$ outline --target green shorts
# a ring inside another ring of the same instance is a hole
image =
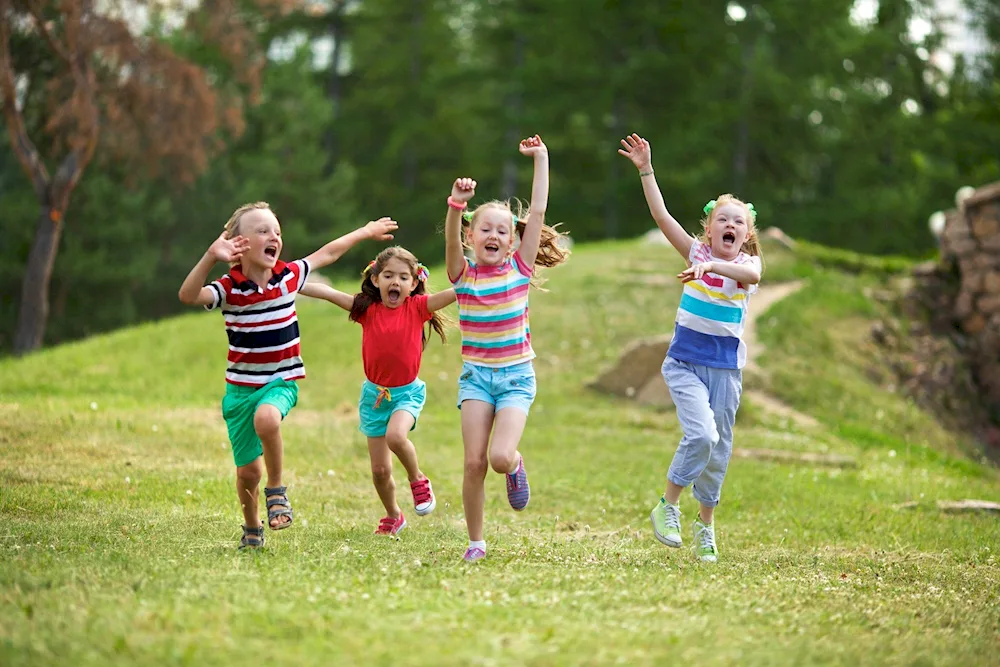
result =
[[[262,455],[262,443],[254,428],[254,416],[259,406],[265,404],[273,405],[278,409],[283,419],[297,403],[298,387],[295,381],[276,379],[261,387],[252,387],[236,385],[227,383],[226,393],[222,400],[222,415],[226,422],[235,464],[238,467],[249,464]]]

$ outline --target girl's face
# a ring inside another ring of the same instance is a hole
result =
[[[734,202],[728,202],[715,208],[712,212],[712,218],[706,231],[713,255],[722,259],[731,261],[736,258],[749,233],[749,223],[747,209],[741,204]]]
[[[280,224],[272,211],[265,209],[253,209],[242,215],[236,230],[238,234],[248,238],[250,243],[249,250],[241,257],[241,263],[264,268],[272,269],[275,265],[283,245],[282,241]]]
[[[505,260],[511,250],[513,243],[512,216],[510,212],[504,209],[491,207],[479,214],[469,231],[469,240],[472,247],[477,264],[484,265],[499,265]]]
[[[394,256],[388,260],[378,274],[371,276],[371,280],[380,293],[383,304],[390,308],[395,308],[400,306],[416,287],[417,279],[409,263]]]

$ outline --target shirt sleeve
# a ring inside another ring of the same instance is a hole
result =
[[[457,277],[453,279],[449,274],[448,277],[452,285],[457,285],[465,281],[467,277],[469,270],[470,266],[470,262],[468,258],[463,256],[464,265],[461,272]]]
[[[300,259],[290,263],[294,266],[298,273],[298,279],[296,282],[296,288],[295,290],[297,293],[306,282],[311,271],[311,269],[306,259]]]
[[[213,301],[210,303],[204,306],[206,310],[210,311],[225,305],[227,290],[224,282],[226,282],[226,277],[224,277],[212,282],[208,285],[213,291]]]
[[[762,263],[759,256],[751,255],[741,252],[737,259],[738,264],[753,266],[759,274],[762,270]],[[743,285],[748,295],[756,292],[758,288],[758,284]]]
[[[533,266],[528,266],[522,257],[519,250],[513,254],[512,260],[519,273],[529,278],[533,276],[534,268]]]
[[[428,309],[428,303],[429,295],[425,294],[410,297],[414,304],[413,308],[417,314],[420,322],[422,324],[430,320],[433,314]]]
[[[707,245],[699,240],[695,239],[689,251],[688,262],[692,265],[708,261],[710,256],[710,251]]]

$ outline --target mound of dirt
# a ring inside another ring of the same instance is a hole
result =
[[[672,402],[665,383],[660,373],[661,366],[665,358],[672,336],[666,335],[638,340],[628,345],[614,366],[610,368],[589,385],[592,389],[626,398],[633,399],[642,404],[663,407],[671,406]]]

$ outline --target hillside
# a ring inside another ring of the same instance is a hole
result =
[[[972,444],[944,429],[891,385],[867,339],[881,306],[866,295],[892,270],[873,258],[862,272],[846,272],[769,245],[764,285],[801,279],[801,287],[756,316],[757,370],[748,374],[734,443],[741,449],[840,455],[840,464],[733,458],[717,517],[721,559],[715,567],[700,565],[688,549],[668,550],[652,539],[648,519],[680,433],[673,413],[601,394],[586,387],[634,339],[670,331],[680,292],[675,277],[682,264],[671,249],[632,241],[581,246],[530,301],[539,391],[523,443],[533,491],[530,509],[517,515],[507,506],[501,477],[487,477],[487,560],[473,567],[460,562],[466,539],[461,508],[462,443],[454,397],[460,361],[456,330],[448,347],[432,341],[423,360],[429,400],[413,440],[438,495],[437,512],[411,521],[399,542],[371,536],[380,514],[355,411],[361,379],[360,330],[332,305],[301,298],[299,309],[307,370],[299,403],[284,425],[286,478],[297,517],[293,529],[269,535],[263,554],[237,554],[238,522],[231,457],[218,407],[223,388],[225,337],[218,313],[194,313],[0,363],[0,664],[230,664],[245,660],[302,664],[642,665],[678,661],[706,664],[985,664],[1000,651],[1000,532],[995,514],[938,512],[935,500],[1000,499],[998,471],[976,460]],[[696,507],[688,493],[682,499],[687,544]],[[432,286],[444,285],[443,268],[431,271]]]

